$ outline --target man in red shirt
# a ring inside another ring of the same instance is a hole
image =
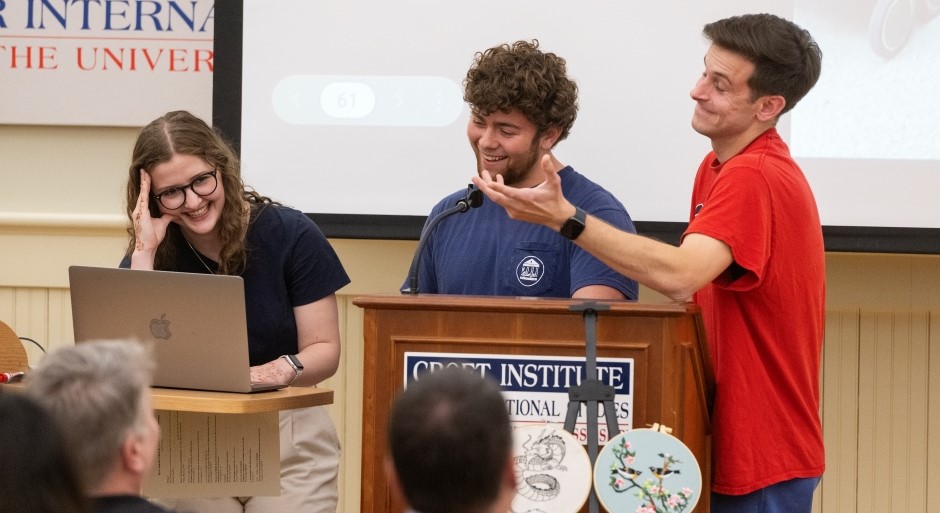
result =
[[[780,115],[790,110],[814,86],[820,74],[821,52],[809,33],[793,23],[770,14],[733,16],[704,26],[704,35],[712,42],[704,58],[704,70],[690,94],[696,104],[692,120],[693,129],[710,138],[713,150],[703,159],[695,179],[688,226],[678,247],[621,231],[585,213],[565,199],[557,177],[550,166],[542,166],[546,182],[534,189],[511,189],[485,172],[473,181],[512,217],[552,227],[617,271],[680,302],[692,299],[701,306],[716,380],[715,406],[712,412],[713,442],[712,512],[811,512],[813,493],[825,468],[820,409],[819,372],[824,324],[825,274],[822,229],[812,191],[775,128]]]

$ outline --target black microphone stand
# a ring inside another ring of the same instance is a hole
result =
[[[409,286],[400,291],[404,294],[418,294],[418,271],[421,255],[432,231],[442,220],[454,214],[466,212],[471,208],[476,208],[482,205],[483,201],[483,194],[481,190],[477,188],[472,184],[469,183],[466,196],[458,201],[455,205],[441,212],[430,221],[422,233],[409,270]]]

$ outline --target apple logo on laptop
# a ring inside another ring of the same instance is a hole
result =
[[[169,325],[171,321],[165,319],[166,314],[164,314],[158,319],[155,318],[150,321],[150,331],[155,338],[165,339],[169,339],[172,335],[169,329]]]

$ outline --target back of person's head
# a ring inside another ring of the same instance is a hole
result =
[[[464,99],[474,111],[485,116],[497,111],[508,112],[513,109],[520,111],[537,128],[539,135],[550,127],[557,126],[561,131],[558,141],[564,140],[568,135],[577,115],[578,107],[578,89],[576,83],[567,77],[566,60],[553,53],[546,53],[541,51],[537,40],[500,45],[477,53],[464,81]]]
[[[423,513],[467,513],[485,511],[499,496],[511,458],[512,446],[512,432],[504,400],[495,382],[467,369],[453,367],[423,375],[396,398],[390,415],[388,433],[389,449],[396,476],[406,500],[414,510]]]
[[[752,93],[752,100],[767,95],[780,95],[787,101],[781,113],[789,111],[811,90],[820,76],[822,52],[809,32],[790,21],[771,14],[748,14],[724,19],[705,25],[703,33],[712,43],[743,56],[755,65],[754,73],[747,83]]]
[[[80,483],[76,467],[61,431],[45,410],[29,396],[20,393],[0,391],[0,450],[0,513],[81,513],[88,510]]]
[[[88,342],[58,349],[44,356],[35,370],[27,375],[26,391],[46,409],[66,436],[66,440],[76,459],[85,491],[89,492],[101,485],[119,456],[126,437],[131,433],[144,434],[152,415],[151,405],[143,400],[151,384],[153,365],[149,347],[134,341],[116,340]]]

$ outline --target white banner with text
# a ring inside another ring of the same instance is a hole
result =
[[[170,110],[186,110],[211,122],[213,58],[214,0],[106,0],[102,1],[48,0],[0,0],[0,124],[123,126],[142,126]]]

